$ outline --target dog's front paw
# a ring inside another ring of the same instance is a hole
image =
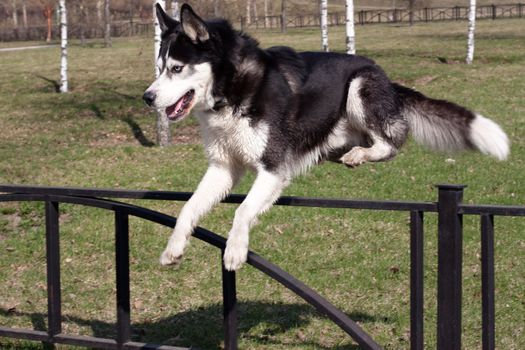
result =
[[[231,271],[235,271],[239,269],[242,265],[242,264],[246,262],[248,253],[248,249],[247,245],[241,242],[237,241],[230,242],[228,239],[224,255],[224,260],[223,258],[225,269]]]
[[[161,256],[159,260],[160,264],[164,266],[173,265],[179,265],[183,258],[184,244],[168,244],[168,246],[161,255]]]
[[[364,163],[368,160],[368,155],[365,148],[361,147],[355,147],[341,157],[340,161],[349,167],[356,167]]]

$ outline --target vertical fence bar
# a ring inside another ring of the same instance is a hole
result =
[[[494,220],[493,215],[481,215],[481,248],[482,270],[482,350],[491,350],[495,349],[495,295],[494,250]]]
[[[48,333],[50,342],[55,335],[62,333],[61,322],[61,294],[60,271],[59,227],[59,206],[58,202],[46,201],[45,204],[46,231],[46,251],[47,273],[48,312]]]
[[[461,310],[462,288],[462,215],[458,213],[458,207],[462,201],[465,185],[438,185],[438,275],[438,301],[437,350],[461,350]]]
[[[226,270],[224,266],[224,261],[222,261],[222,274],[223,296],[223,313],[224,335],[224,346],[225,350],[237,350],[237,310],[236,285],[235,272]],[[221,256],[224,256],[224,250],[221,250]]]
[[[120,349],[124,343],[129,342],[131,338],[130,315],[130,288],[129,265],[129,218],[128,214],[116,210],[115,215],[115,238],[116,260],[116,295],[117,317],[117,343]]]
[[[411,350],[423,350],[424,346],[424,324],[423,320],[424,300],[424,246],[423,217],[423,212],[419,211],[412,211],[410,217],[411,238],[410,241],[411,268],[410,277],[410,288],[411,292],[410,299],[410,323],[411,329],[410,336]]]

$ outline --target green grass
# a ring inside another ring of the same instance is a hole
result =
[[[115,39],[113,49],[105,49],[97,42],[85,47],[70,45],[70,94],[54,93],[59,70],[59,48],[0,53],[0,183],[192,191],[207,166],[194,120],[173,125],[174,146],[167,148],[153,147],[155,115],[142,104],[140,97],[154,75],[151,39]],[[378,61],[391,78],[437,98],[445,98],[467,106],[498,121],[508,133],[513,145],[509,160],[503,163],[472,152],[456,155],[430,153],[409,142],[392,162],[365,165],[353,170],[334,164],[324,164],[295,180],[284,194],[298,196],[436,201],[435,183],[466,183],[465,203],[525,204],[525,104],[524,93],[525,33],[523,20],[478,21],[475,62],[472,66],[464,65],[466,23],[419,24],[415,26],[369,26],[357,28],[357,51]],[[360,211],[275,207],[262,217],[250,236],[252,249],[313,287],[354,319],[387,349],[404,349],[409,347],[409,257],[408,214]],[[175,269],[158,267],[157,260],[170,233],[165,228],[132,218],[130,226],[133,340],[210,349],[221,348],[221,296],[219,252],[194,239],[181,266]],[[104,211],[63,204],[61,208],[61,244],[64,332],[107,337],[114,336],[115,309],[114,295],[113,217]],[[246,265],[238,274],[238,296],[240,303],[240,349],[355,349],[354,343],[339,329],[291,293]],[[0,209],[0,326],[42,329],[46,327],[46,296],[43,205],[28,203],[2,203]],[[496,218],[496,293],[497,347],[503,349],[525,349],[525,264],[525,220],[518,218]],[[463,348],[480,348],[480,268],[479,219],[466,216],[464,245]],[[435,348],[436,292],[436,216],[426,215],[425,268],[425,339],[427,348]],[[319,30],[313,29],[286,33],[255,33],[263,46],[290,45],[300,50],[317,50],[320,44]],[[201,225],[226,236],[236,206],[221,204]],[[330,46],[334,51],[344,51],[344,29],[330,27]],[[39,344],[0,338],[0,349],[36,349]],[[133,202],[175,215],[183,203]],[[246,193],[254,176],[249,175],[234,192]]]

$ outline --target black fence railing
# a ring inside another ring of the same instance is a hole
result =
[[[363,10],[355,11],[354,16],[354,23],[360,25],[386,23],[399,23],[420,22],[463,20],[468,20],[469,6],[456,6],[454,7],[433,7],[414,9],[411,14],[409,9],[404,8]],[[320,27],[320,14],[308,14],[306,15],[287,16],[284,20],[282,16],[262,16],[251,18],[249,22],[247,17],[239,17],[241,29],[282,29],[284,23],[287,28]],[[525,3],[517,3],[519,4],[477,6],[476,11],[476,19],[484,19],[519,18],[525,17]],[[328,26],[335,26],[344,25],[346,21],[346,16],[344,12],[334,12],[328,14],[327,19]]]
[[[416,9],[411,14],[409,10],[405,8],[362,10],[354,12],[354,24],[363,25],[368,24],[422,22],[462,20],[468,20],[469,6],[456,6],[454,7],[432,7]],[[279,15],[252,17],[249,22],[247,17],[239,17],[234,25],[244,30],[260,29],[281,30],[284,24],[288,28],[320,27],[320,14],[306,14],[304,15],[289,15],[284,18]],[[516,4],[505,4],[477,6],[476,13],[476,19],[525,18],[525,2]],[[0,27],[0,41],[37,40],[45,40],[48,28],[44,25],[31,25],[26,28],[19,26],[15,28],[5,25]],[[153,36],[153,22],[146,20],[121,20],[111,23],[111,36],[116,37],[143,35]],[[87,39],[104,37],[104,27],[95,23],[85,23],[76,21],[68,24],[68,37],[78,39],[83,38]],[[346,20],[345,12],[334,12],[328,14],[328,26],[335,26],[344,25]],[[53,25],[52,32],[52,38],[59,38],[60,25]]]
[[[192,193],[41,187],[0,185],[0,202],[40,201],[45,203],[48,306],[48,331],[0,327],[0,337],[4,337],[105,349],[160,349],[173,350],[182,348],[133,342],[131,338],[129,259],[129,215],[170,227],[175,226],[176,218],[145,208],[104,198],[148,199],[153,200],[187,201]],[[438,258],[437,349],[461,349],[462,272],[462,215],[478,215],[481,219],[482,311],[482,346],[484,350],[495,349],[494,216],[525,216],[525,206],[466,205],[462,203],[464,185],[438,185],[438,202],[404,202],[282,197],[277,201],[276,205],[329,208],[404,211],[410,213],[410,295],[411,349],[420,350],[424,348],[424,321],[423,316],[424,292],[424,272],[423,268],[424,248],[424,213],[438,213]],[[60,264],[59,203],[75,204],[115,211],[116,301],[116,339],[111,339],[65,334],[62,331]],[[364,349],[382,349],[356,322],[309,287],[278,267],[253,252],[249,252],[247,263],[258,270],[285,286],[334,322]],[[224,344],[225,350],[237,349],[237,322],[236,275],[222,268]],[[199,226],[193,236],[224,251],[226,239]],[[241,203],[245,195],[231,195],[223,202],[230,203]]]

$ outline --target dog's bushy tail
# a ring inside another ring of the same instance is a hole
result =
[[[500,126],[493,121],[456,104],[442,100],[431,99],[412,89],[394,83],[393,85],[402,103],[402,112],[408,123],[412,135],[417,142],[434,150],[448,152],[469,149],[474,149],[494,157],[500,160],[505,160],[509,153],[509,141],[507,136]]]

